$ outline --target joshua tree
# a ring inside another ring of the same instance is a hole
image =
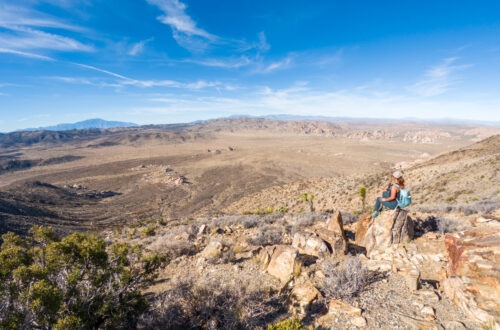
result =
[[[314,198],[314,195],[309,193],[303,193],[301,196],[301,200],[305,202],[309,205],[310,212],[314,212],[313,202]]]
[[[366,187],[365,185],[361,185],[359,188],[358,192],[361,199],[362,205],[362,213],[365,209],[366,193]]]

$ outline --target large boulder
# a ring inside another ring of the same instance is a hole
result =
[[[300,253],[314,256],[319,257],[331,254],[331,253],[325,241],[320,238],[314,234],[302,231],[295,233],[292,242],[292,246],[298,249]]]
[[[363,245],[364,239],[366,235],[366,233],[371,223],[372,219],[371,215],[368,214],[363,216],[356,222],[354,226],[355,236],[355,243],[358,245]]]
[[[455,234],[445,236],[445,244],[448,256],[447,277],[443,282],[443,289],[446,295],[453,301],[467,314],[474,319],[482,323],[495,323],[498,328],[500,321],[500,222],[496,221]]]
[[[394,244],[408,242],[414,238],[414,225],[412,220],[409,216],[407,211],[398,209],[383,212],[376,218],[371,220],[363,240],[363,244],[367,251],[368,257],[373,251],[380,250],[384,250]]]
[[[342,216],[339,210],[334,215],[327,220],[326,225],[326,229],[334,233],[339,236],[341,236],[345,239],[347,239],[345,233],[343,226],[343,223]]]
[[[261,260],[263,261],[263,265],[265,269],[269,274],[278,278],[284,284],[294,278],[300,270],[301,265],[298,259],[298,251],[294,247],[283,245],[278,245],[264,249],[262,252]]]
[[[345,235],[339,235],[336,233],[327,229],[318,229],[315,231],[315,235],[325,242],[332,254],[336,256],[343,255],[347,254],[348,243]]]
[[[343,226],[342,214],[338,210],[334,215],[327,220],[324,228],[319,228],[314,231],[315,235],[326,243],[330,252],[334,255],[343,255],[347,253],[348,241]]]

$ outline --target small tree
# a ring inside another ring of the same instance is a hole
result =
[[[362,205],[362,213],[365,209],[366,195],[366,190],[367,190],[365,185],[361,185],[359,188],[358,192],[361,199]]]
[[[166,264],[167,257],[156,254],[145,254],[140,246],[132,246],[122,243],[116,243],[107,247],[103,239],[92,235],[77,233],[59,239],[52,229],[34,226],[31,231],[32,237],[23,238],[10,232],[2,236],[3,243],[0,247],[0,329],[24,329],[28,328],[45,329],[87,329],[110,328],[134,328],[139,317],[147,309],[147,303],[141,292],[155,280],[159,268]]]
[[[303,193],[301,196],[301,200],[307,203],[309,207],[310,211],[310,212],[314,212],[313,199],[314,201],[314,195],[309,193]]]

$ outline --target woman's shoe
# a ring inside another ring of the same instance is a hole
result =
[[[372,215],[373,218],[376,218],[379,214],[378,210],[377,212],[376,210]]]

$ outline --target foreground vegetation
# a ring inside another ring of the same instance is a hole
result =
[[[132,246],[122,243],[116,243],[107,247],[104,240],[95,236],[76,233],[59,239],[52,229],[41,227],[33,227],[30,231],[31,237],[21,237],[11,233],[3,235],[0,253],[0,329],[67,329],[130,328],[136,325],[141,314],[146,310],[148,305],[140,291],[152,283],[157,275],[158,269],[166,264],[167,260],[166,256],[155,254],[145,254],[140,246]]]

